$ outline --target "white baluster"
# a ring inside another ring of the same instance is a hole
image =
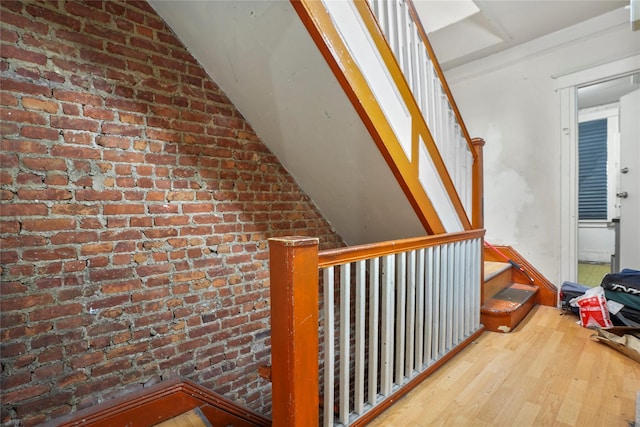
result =
[[[330,267],[323,270],[324,329],[324,427],[333,426],[334,422],[334,415],[333,410],[334,406],[335,364],[335,334],[334,287],[334,268]]]
[[[406,324],[406,293],[407,281],[406,258],[406,253],[404,252],[396,255],[396,288],[397,292],[396,299],[396,313],[395,318],[396,322],[395,349],[395,383],[401,385],[404,381],[405,334]]]
[[[425,249],[418,249],[416,256],[416,315],[415,348],[415,364],[417,370],[422,370],[424,366],[424,346],[425,342],[424,338],[425,332],[425,292],[426,288],[425,271]]]
[[[340,268],[340,351],[339,357],[340,359],[339,373],[340,377],[339,384],[339,407],[340,421],[347,426],[349,418],[349,402],[350,374],[349,366],[350,356],[350,307],[351,303],[350,298],[351,279],[350,274],[350,264],[342,264]]]
[[[394,309],[394,285],[395,255],[384,256],[382,268],[382,284],[381,305],[382,309],[381,314],[381,325],[382,323],[381,338],[381,393],[383,396],[387,396],[391,393],[393,384],[393,363],[394,329],[393,320],[395,316]]]
[[[412,251],[407,254],[407,300],[406,305],[407,309],[406,322],[406,340],[405,363],[405,376],[410,379],[413,375],[414,369],[415,343],[416,303],[416,251]]]
[[[449,328],[448,318],[449,316],[449,300],[448,302],[449,274],[448,264],[449,256],[449,247],[447,243],[441,247],[441,261],[440,265],[441,275],[441,279],[439,284],[440,290],[440,302],[439,347],[439,351],[438,355],[441,356],[445,354],[448,349],[447,344],[447,332]]]
[[[369,261],[370,274],[369,291],[369,356],[368,379],[368,401],[372,406],[376,404],[378,384],[378,348],[379,300],[380,273],[379,268],[379,258],[375,258]]]
[[[366,295],[366,262],[362,260],[356,263],[356,291],[355,302],[356,308],[355,319],[356,323],[355,328],[355,370],[354,393],[354,411],[359,414],[363,413],[364,404],[365,360],[365,351]]]
[[[433,317],[432,336],[432,358],[434,361],[438,359],[441,351],[440,340],[441,322],[440,315],[441,295],[440,297],[441,285],[441,262],[440,258],[442,246],[437,246],[433,248],[432,275],[432,279],[433,297],[432,302],[433,312],[432,319]]]

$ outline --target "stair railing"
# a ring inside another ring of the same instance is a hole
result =
[[[384,12],[379,19],[388,23],[389,42],[368,3],[363,1],[291,0],[292,4],[347,94],[429,234],[451,233],[477,228],[481,207],[481,195],[475,192],[480,156],[468,136],[440,69],[431,51],[421,26],[415,23],[417,16],[411,12],[410,3],[398,0],[377,3]],[[392,45],[397,46],[397,54],[393,52]]]
[[[476,156],[473,145],[429,41],[411,0],[367,0],[370,7],[392,51],[418,105],[450,174],[467,213],[472,212],[472,193],[473,165]]]
[[[273,425],[301,426],[317,425],[319,419],[324,426],[356,426],[365,424],[410,390],[483,331],[480,324],[482,229],[464,232],[363,245],[318,252],[318,240],[311,238],[270,239],[272,341]]]

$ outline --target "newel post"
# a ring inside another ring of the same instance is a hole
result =
[[[318,300],[318,239],[305,237],[269,238],[271,311],[272,383],[272,418],[274,427],[300,427],[317,426],[319,422],[319,399]]]
[[[473,138],[471,141],[476,153],[476,160],[473,165],[472,203],[472,224],[474,229],[484,229],[484,182],[483,178],[484,174],[483,169],[483,146],[485,145],[485,141],[481,138]]]

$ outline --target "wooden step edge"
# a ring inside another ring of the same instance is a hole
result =
[[[500,299],[501,296],[499,292],[495,297],[488,300],[483,305],[481,309],[481,323],[490,331],[507,333],[513,331],[535,305],[535,297],[539,289],[534,286],[514,283],[505,289],[503,296],[508,296],[508,290],[523,291],[513,293],[518,298],[506,299]]]

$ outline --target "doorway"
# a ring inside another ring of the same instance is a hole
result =
[[[628,58],[570,74],[556,77],[561,111],[561,163],[563,167],[561,175],[561,259],[560,272],[563,280],[578,281],[579,241],[579,152],[578,148],[579,118],[578,112],[583,106],[587,108],[597,105],[616,104],[622,95],[611,88],[621,83],[635,85],[625,89],[625,94],[639,87],[636,75],[640,72],[640,54]],[[609,188],[608,198],[613,193],[613,201],[607,200],[615,205],[620,188],[617,184]],[[603,225],[608,228],[615,214],[614,209],[612,215],[608,215]],[[597,101],[586,101],[586,95],[590,93],[601,98]],[[599,280],[604,270],[599,270],[594,280]],[[635,230],[640,229],[640,225],[635,218]],[[610,250],[609,244],[602,252]],[[580,100],[579,91],[583,92]],[[602,264],[606,264],[603,259]]]
[[[578,255],[577,282],[591,287],[599,285],[604,275],[616,269],[619,252],[616,244],[619,231],[620,205],[618,194],[620,177],[620,97],[633,89],[633,76],[625,76],[577,88],[578,128]]]

